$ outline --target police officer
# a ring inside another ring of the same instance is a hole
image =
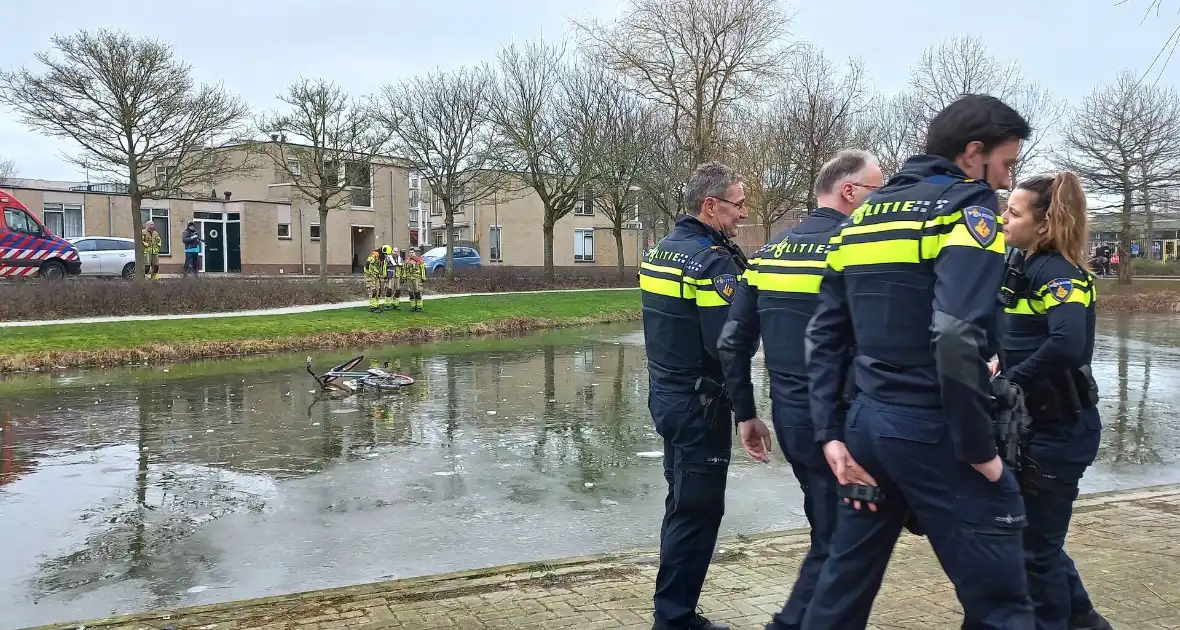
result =
[[[822,566],[828,554],[828,543],[836,526],[837,482],[815,438],[809,405],[807,373],[804,358],[804,332],[815,309],[828,243],[840,224],[870,193],[884,183],[881,170],[871,153],[846,149],[822,166],[813,187],[819,206],[798,225],[761,248],[750,261],[750,269],[744,274],[718,346],[736,418],[745,430],[741,442],[751,456],[762,460],[757,435],[746,435],[759,428],[751,376],[751,361],[761,335],[771,387],[772,419],[778,442],[804,493],[804,508],[811,530],[811,544],[785,606],[765,628],[769,630],[798,630]]]
[[[684,200],[688,214],[679,217],[672,232],[646,254],[640,270],[644,335],[650,381],[649,406],[657,433],[664,439],[664,474],[668,488],[661,531],[660,558],[654,597],[654,629],[727,630],[727,625],[712,622],[695,611],[714,549],[722,516],[733,426],[717,353],[717,341],[745,265],[745,257],[729,240],[739,221],[746,218],[744,185],[740,176],[728,166],[712,161],[696,167],[685,186]]]
[[[864,628],[891,553],[909,509],[919,521],[964,610],[963,629],[1032,629],[1033,613],[1024,572],[1021,535],[1026,518],[1018,481],[997,454],[988,360],[997,352],[1001,309],[997,295],[1004,272],[1004,240],[1000,231],[996,188],[1010,188],[1010,171],[1031,128],[1010,106],[990,96],[966,95],[939,112],[929,124],[925,153],[909,158],[898,173],[851,214],[833,240],[815,314],[807,332],[809,385],[815,433],[830,461],[846,452],[876,480],[883,495],[872,510],[840,506],[839,523],[802,627],[807,630]],[[853,370],[857,393],[845,416],[839,412],[850,344],[856,343]]]
[[[1089,365],[1093,354],[1096,324],[1094,278],[1085,268],[1087,239],[1086,196],[1076,175],[1069,171],[1033,178],[1019,184],[1010,196],[1002,225],[1007,244],[1017,249],[1005,281],[1005,293],[1011,296],[1006,305],[1005,330],[1001,367],[1009,380],[1023,388],[1027,408],[1032,420],[1021,475],[1028,519],[1024,540],[1029,588],[1035,609],[1038,630],[1109,629],[1110,625],[1094,608],[1064,547],[1079,480],[1098,455],[1102,428],[1097,407],[1097,391]]]

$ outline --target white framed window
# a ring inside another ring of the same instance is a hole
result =
[[[421,198],[420,175],[417,173],[410,173],[408,176],[409,202],[409,208],[411,212],[415,212],[419,210],[421,206]]]
[[[63,238],[75,238],[84,236],[83,213],[83,206],[79,204],[45,203],[43,207],[44,211],[43,220],[50,232]]]
[[[582,196],[577,202],[573,211],[573,214],[580,216],[592,216],[594,213],[594,198],[590,190],[588,188],[582,190]]]
[[[435,247],[439,247],[445,245],[445,234],[444,230],[432,230],[431,235],[434,248]]]
[[[489,258],[490,262],[502,262],[502,227],[497,225],[489,227]]]
[[[169,182],[175,171],[176,167],[171,165],[156,165],[154,168],[154,173],[157,184],[167,188],[169,187]]]
[[[294,157],[290,157],[286,159],[287,168],[291,176],[298,178],[302,176],[301,168],[301,164],[298,158]]]
[[[590,229],[574,229],[574,258],[575,262],[588,262],[594,260],[594,230]]]
[[[373,168],[372,163],[356,161],[345,161],[344,166],[344,178],[345,184],[349,189],[351,207],[368,208],[373,208],[373,195],[372,180]]]
[[[320,224],[309,224],[309,239],[315,241],[320,240],[321,235]]]
[[[141,208],[141,221],[140,229],[142,230],[145,223],[150,220],[154,223],[156,231],[160,234],[162,244],[160,252],[162,256],[170,255],[170,213],[169,209],[161,209]]]
[[[280,239],[291,239],[291,225],[288,223],[279,223],[277,226],[277,237]]]

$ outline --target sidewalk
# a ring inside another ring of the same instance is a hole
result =
[[[43,320],[0,322],[0,327],[26,327],[56,325],[102,323],[126,321],[143,321],[197,319],[293,314],[366,307],[370,304],[367,299],[347,302],[244,311],[235,311],[211,313],[159,315],[110,316],[56,320]],[[530,291],[481,293],[435,294],[422,295],[423,300],[435,300],[461,297],[484,296],[494,296],[541,293],[560,293],[639,290],[637,286],[616,288],[569,289],[558,289]]]
[[[47,626],[37,629],[142,630],[166,628],[212,630],[282,629],[327,630],[345,628],[426,630],[433,627],[478,630],[489,628],[623,628],[645,630],[651,628],[651,596],[658,555],[649,551],[497,568],[154,613],[141,616]],[[1151,630],[1180,627],[1180,581],[1173,578],[1180,568],[1180,485],[1086,496],[1078,500],[1068,545],[1095,603],[1117,629]],[[804,531],[771,533],[720,543],[700,605],[711,618],[732,624],[735,630],[762,628],[787,595],[808,540]],[[897,545],[869,627],[875,630],[957,628],[962,616],[952,589],[936,563],[926,541],[906,534]]]

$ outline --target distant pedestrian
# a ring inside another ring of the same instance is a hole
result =
[[[197,230],[194,222],[190,221],[182,233],[182,239],[185,249],[184,276],[193,275],[198,275],[199,271],[199,259],[203,240]]]

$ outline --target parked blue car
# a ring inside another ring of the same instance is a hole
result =
[[[429,249],[422,257],[428,274],[432,275],[445,273],[446,263],[446,246]],[[453,261],[455,269],[463,267],[481,267],[481,258],[478,251],[471,247],[458,246],[454,247]]]

